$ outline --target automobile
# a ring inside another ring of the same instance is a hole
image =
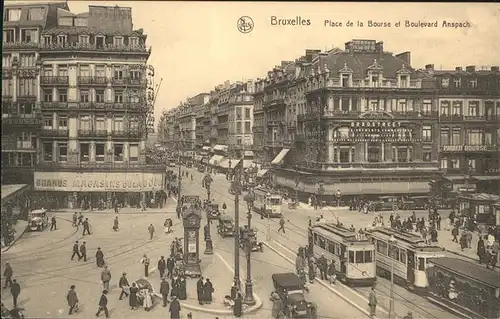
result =
[[[221,214],[219,209],[219,205],[217,204],[208,204],[206,207],[207,217],[210,219],[217,219],[219,218]]]
[[[410,210],[413,203],[414,202],[403,199],[398,196],[379,196],[378,200],[370,202],[368,210],[373,211],[386,211],[391,210],[395,211],[402,210]]]
[[[249,229],[247,225],[244,226],[239,228],[239,240],[240,248],[244,249],[248,248],[246,246],[247,242],[249,242],[251,246],[250,247],[252,252],[256,252],[258,251],[263,252],[263,243],[257,241],[257,233],[256,229],[252,228],[253,229]]]
[[[408,200],[404,201],[407,203],[410,210],[428,210],[429,208],[433,208],[436,206],[432,201],[430,196],[413,196],[408,199]]]
[[[317,306],[312,302],[305,300],[305,282],[299,278],[297,274],[289,272],[291,273],[281,273],[273,274],[272,278],[275,291],[279,296],[282,302],[282,310],[287,318],[304,318],[317,319]]]
[[[47,210],[42,208],[42,209],[33,210],[29,215],[29,222],[28,224],[31,231],[41,231],[45,228],[48,227],[49,221]]]
[[[231,216],[224,214],[220,216],[219,217],[219,223],[217,226],[217,232],[223,237],[231,236],[229,237],[231,237],[235,235],[235,225],[234,220]]]

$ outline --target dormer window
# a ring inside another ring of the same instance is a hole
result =
[[[20,19],[21,13],[21,9],[5,9],[4,14],[4,21],[8,22],[11,21],[19,21]]]
[[[80,35],[79,38],[79,43],[82,44],[89,44],[89,36],[87,35]]]
[[[371,78],[372,86],[376,87],[379,86],[379,82],[380,78],[378,74],[374,74],[376,75],[371,75]]]
[[[455,78],[454,80],[454,84],[455,88],[460,88],[461,86],[461,79],[459,78]]]
[[[400,86],[400,87],[404,88],[408,87],[409,82],[408,80],[408,76],[404,75],[401,75],[399,80]]]
[[[449,86],[449,80],[448,78],[445,78],[441,79],[441,87],[444,88],[448,88]]]
[[[124,41],[123,37],[119,36],[115,36],[114,38],[113,36],[113,42],[115,46],[119,46],[123,45]]]
[[[50,45],[51,43],[52,37],[50,35],[46,35],[43,37],[43,41],[44,45]]]
[[[477,79],[474,79],[470,80],[470,87],[473,88],[477,88]]]
[[[38,35],[38,30],[36,29],[22,29],[21,32],[21,42],[26,43],[37,43],[39,42]]]
[[[139,39],[136,37],[130,37],[129,40],[129,45],[132,46],[138,46],[139,44]]]
[[[57,38],[57,43],[62,46],[66,46],[67,40],[67,36],[65,35],[58,35]]]
[[[350,75],[348,74],[342,74],[341,77],[341,83],[342,87],[349,87],[350,85]]]
[[[103,36],[96,36],[95,39],[96,43],[96,47],[99,48],[103,48],[105,43],[105,37]]]
[[[30,8],[28,9],[27,20],[34,21],[39,21],[43,20],[44,16],[44,8]]]

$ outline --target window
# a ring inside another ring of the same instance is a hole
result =
[[[59,97],[59,102],[67,102],[68,98],[67,100],[67,90],[65,89],[59,89],[58,93]]]
[[[402,76],[404,75],[400,76],[400,87],[404,87],[402,88],[408,87],[408,76]]]
[[[136,118],[133,118],[129,119],[129,127],[131,131],[138,131],[139,129],[139,122]]]
[[[46,66],[48,65],[44,66],[43,67],[43,76],[45,77],[49,77],[53,76],[53,71],[52,66]]]
[[[2,79],[2,96],[12,96],[12,79]]]
[[[105,157],[105,144],[99,143],[95,145],[95,160],[98,162],[103,162]]]
[[[350,76],[346,74],[344,74],[341,76],[342,82],[342,87],[348,87],[349,85],[349,80]]]
[[[140,95],[138,90],[131,90],[129,94],[129,102],[132,103],[139,103],[140,99]]]
[[[355,254],[355,262],[358,263],[364,263],[364,251],[356,251]]]
[[[14,30],[3,30],[3,42],[6,43],[13,43],[17,40],[15,38],[15,34]]]
[[[244,133],[246,134],[250,134],[252,133],[251,128],[251,122],[249,121],[245,121]]]
[[[372,100],[374,99],[370,100],[370,111],[378,111],[379,109],[379,101],[377,100]]]
[[[440,164],[440,168],[443,169],[447,169],[448,167],[448,162],[447,158],[443,158],[442,160],[441,158]]]
[[[368,162],[380,162],[381,158],[381,150],[380,146],[376,145],[369,145],[368,148]]]
[[[43,128],[46,129],[52,129],[53,127],[53,117],[51,116],[44,116],[43,121]]]
[[[379,76],[377,75],[373,75],[371,76],[372,84],[374,87],[378,87],[379,85]]]
[[[38,21],[43,20],[44,18],[44,8],[30,8],[28,9],[27,20]]]
[[[67,39],[66,35],[58,35],[57,38],[57,43],[62,46],[66,46]]]
[[[36,61],[35,54],[20,54],[20,58],[19,59],[21,68],[22,67],[33,67],[36,65]]]
[[[133,80],[140,80],[141,78],[141,72],[136,70],[132,70],[134,71],[130,71],[130,78]]]
[[[450,103],[447,101],[442,101],[441,104],[441,115],[449,115],[450,113]]]
[[[19,90],[18,92],[19,96],[36,96],[37,94],[37,83],[36,79],[28,78],[19,78],[18,81]]]
[[[66,162],[67,160],[67,144],[65,143],[59,143],[57,144],[58,160],[60,162]]]
[[[432,160],[432,151],[429,149],[423,149],[423,161],[426,162],[431,162]]]
[[[441,87],[444,88],[448,88],[449,86],[449,80],[448,78],[445,78],[441,79]]]
[[[103,48],[105,44],[105,37],[103,36],[96,36],[95,40],[96,42],[96,47],[99,48]]]
[[[364,263],[372,263],[373,261],[373,251],[369,250],[368,251],[364,251]]]
[[[124,129],[124,125],[123,118],[116,118],[115,116],[113,123],[113,130],[116,131],[123,131]]]
[[[132,46],[138,46],[139,42],[139,39],[136,37],[130,37],[129,40],[129,45]]]
[[[477,88],[477,79],[473,79],[469,81],[471,82],[469,83],[471,88]]]
[[[461,129],[459,128],[453,128],[452,131],[452,137],[451,144],[454,145],[461,145],[462,143],[461,133]]]
[[[485,132],[484,135],[484,144],[487,145],[492,145],[492,143],[493,133],[491,132]]]
[[[79,68],[79,76],[88,77],[90,76],[90,69],[88,65],[81,65]]]
[[[95,121],[95,126],[96,130],[101,131],[107,131],[106,118],[103,116],[96,116]]]
[[[87,90],[80,90],[80,102],[89,102],[90,100],[89,95],[89,91]]]
[[[354,259],[355,253],[354,251],[349,251],[349,255],[348,257],[349,263],[353,264],[354,263]]]
[[[21,13],[21,9],[5,9],[4,14],[4,21],[8,22],[9,21],[19,21],[20,19]]]
[[[471,116],[478,116],[479,114],[479,105],[478,101],[469,101],[468,106],[468,115]]]
[[[52,143],[48,142],[44,142],[46,143],[43,143],[43,160],[47,162],[48,162],[52,161],[53,157],[53,147]]]
[[[399,162],[408,162],[409,158],[408,157],[408,148],[404,147],[401,147],[397,148],[397,150],[398,153],[397,156]]]
[[[122,46],[124,42],[123,39],[124,41],[123,37],[119,36],[114,36],[113,38],[113,42],[115,46]]]
[[[65,66],[61,65],[60,64],[58,72],[59,71],[58,75],[61,76],[68,76],[68,70],[67,66]]]
[[[19,114],[22,116],[26,117],[30,117],[34,115],[35,107],[34,103],[29,103],[29,102],[27,103],[20,103],[19,108]]]
[[[105,67],[102,65],[97,65],[95,68],[95,75],[98,77],[106,77],[105,71]]]
[[[121,144],[115,144],[113,148],[114,152],[114,161],[119,162],[123,161],[123,145]]]
[[[462,115],[462,102],[458,101],[454,101],[453,104],[452,114],[456,116],[458,115]]]
[[[458,159],[453,158],[455,159],[451,159],[451,167],[452,169],[456,169],[460,168],[460,160]]]
[[[101,103],[105,102],[104,99],[104,90],[96,90],[96,102]]]
[[[241,134],[242,132],[242,122],[238,121],[236,124],[236,132],[237,134]]]
[[[90,149],[90,145],[87,143],[81,143],[80,146],[80,161],[83,162],[88,162],[89,160]]]
[[[43,38],[43,44],[46,45],[50,45],[52,41],[52,36],[48,35],[44,35]]]
[[[432,127],[430,126],[423,126],[422,133],[422,138],[424,142],[431,142],[432,140]]]
[[[440,139],[441,145],[450,145],[450,132],[449,128],[442,128],[440,134]]]
[[[242,114],[241,109],[242,108],[238,107],[236,109],[236,118],[237,120],[241,120],[242,118]]]
[[[381,253],[382,254],[387,255],[388,246],[387,243],[383,242],[379,240],[377,240],[376,244],[376,248],[377,252]]]
[[[115,91],[114,94],[114,102],[117,103],[123,103],[124,99],[123,98],[123,91]]]
[[[468,144],[471,145],[479,145],[483,144],[483,134],[482,130],[478,129],[469,129],[468,132]]]
[[[89,131],[91,130],[91,120],[89,115],[80,115],[79,126],[79,128],[80,130]]]
[[[58,129],[63,130],[67,130],[68,128],[68,117],[65,115],[59,115],[58,118]]]
[[[52,91],[44,91],[43,94],[43,101],[46,102],[51,102],[52,100]]]
[[[21,42],[26,43],[38,43],[38,30],[36,29],[21,29]]]
[[[432,111],[432,101],[430,100],[424,100],[422,106],[422,113],[426,114],[430,114]]]
[[[86,45],[89,44],[89,36],[87,35],[80,35],[79,38],[79,43],[82,44]]]
[[[454,82],[454,87],[456,88],[460,88],[461,86],[461,79],[459,78],[455,78],[453,82]]]
[[[469,159],[468,162],[468,166],[471,171],[475,171],[476,167],[476,159]]]
[[[343,163],[349,163],[349,148],[347,148],[341,147],[339,151],[340,162]]]
[[[237,139],[237,145],[242,145],[242,138],[238,136]]]
[[[251,118],[251,109],[249,108],[245,108],[245,119],[247,119],[247,120]]]
[[[398,99],[397,110],[397,111],[402,112],[406,112],[407,110],[407,103],[406,99]]]
[[[138,161],[139,147],[139,146],[135,144],[131,144],[129,147],[129,161],[134,162]]]

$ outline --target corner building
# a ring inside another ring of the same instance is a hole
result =
[[[89,6],[89,12],[78,14],[62,9],[56,9],[57,22],[45,28],[42,33],[40,55],[42,61],[40,82],[41,88],[41,108],[43,119],[40,141],[39,164],[34,174],[34,187],[41,198],[53,198],[57,206],[75,208],[85,205],[95,207],[100,203],[110,207],[115,199],[122,206],[139,205],[141,200],[148,201],[164,189],[164,168],[145,164],[145,143],[153,110],[153,80],[154,70],[146,64],[151,51],[146,45],[146,36],[142,29],[133,30],[131,8],[119,7]]]
[[[396,55],[383,51],[383,43],[372,40],[353,40],[345,44],[345,50],[336,49],[315,54],[310,61],[296,64],[294,84],[305,91],[306,102],[298,107],[294,157],[284,154],[283,158],[273,160],[276,183],[297,190],[301,194],[320,194],[327,200],[339,192],[344,199],[362,196],[427,194],[429,190],[429,181],[438,175],[437,122],[437,106],[433,78],[411,68],[410,53],[406,52]]]

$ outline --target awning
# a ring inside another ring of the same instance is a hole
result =
[[[258,177],[262,177],[270,170],[266,169],[261,169],[263,170],[258,170],[257,175]]]
[[[13,184],[9,185],[1,185],[1,196],[2,204],[7,201],[16,196],[17,195],[21,194],[30,188],[31,187],[27,184]]]
[[[204,146],[203,145],[202,150],[206,151],[210,151],[211,148],[208,146]]]
[[[430,189],[428,182],[370,182],[366,183],[335,183],[334,185],[326,184],[324,186],[326,195],[333,195],[339,190],[344,195],[356,195],[367,194],[374,195],[397,194],[427,194]],[[295,187],[293,180],[282,180],[278,179],[278,184],[290,187]],[[316,192],[318,187],[315,185],[306,184],[304,190],[308,192]]]
[[[466,179],[466,176],[462,175],[445,175],[447,176],[443,176],[443,178],[449,181],[455,181],[462,180]]]
[[[495,175],[491,176],[474,176],[473,178],[478,180],[481,181],[485,181],[500,180],[500,175]]]
[[[224,151],[228,148],[227,147],[226,145],[215,145],[213,149],[215,150],[213,151]]]
[[[219,162],[218,166],[222,168],[229,168],[229,159],[225,158],[224,158]],[[232,164],[231,162],[232,166],[233,168],[234,166],[233,162]]]
[[[285,148],[281,150],[279,154],[275,157],[271,163],[272,164],[279,164],[284,158],[290,150],[291,149]]]
[[[216,166],[219,165],[219,164],[224,157],[221,155],[215,155],[211,157],[209,161],[209,164],[212,165]]]

